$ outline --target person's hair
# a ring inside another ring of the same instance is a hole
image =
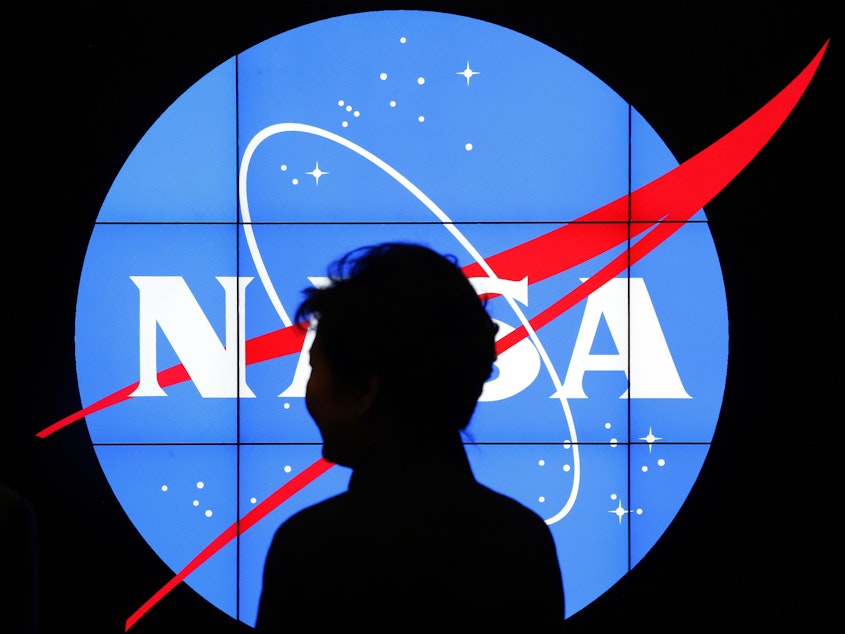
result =
[[[401,419],[433,428],[463,430],[469,423],[486,380],[490,377],[496,357],[495,338],[498,327],[452,255],[441,254],[420,244],[393,242],[357,248],[337,260],[328,267],[329,285],[303,290],[305,298],[296,312],[296,321],[316,324],[322,353],[336,378],[342,385],[355,386],[375,375],[379,382],[379,399]]]

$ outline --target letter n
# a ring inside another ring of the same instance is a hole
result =
[[[140,291],[139,332],[140,356],[140,383],[131,396],[166,396],[157,379],[157,333],[160,328],[201,395],[205,398],[255,397],[245,380],[245,345],[244,310],[245,288],[253,278],[217,277],[225,292],[225,343],[221,342],[208,319],[184,279],[179,276],[129,276]]]

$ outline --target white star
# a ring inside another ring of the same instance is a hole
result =
[[[306,173],[315,177],[315,185],[319,185],[319,178],[323,175],[329,173],[320,170],[318,162],[315,162],[315,166],[314,170]]]
[[[649,446],[649,452],[651,453],[652,448],[652,444],[657,440],[661,440],[663,438],[654,436],[652,432],[652,428],[650,426],[648,435],[644,437],[639,438],[640,440],[644,440],[648,442]]]
[[[620,524],[622,523],[622,519],[624,515],[632,511],[624,509],[622,505],[620,500],[616,509],[610,510],[609,512],[617,515]]]
[[[455,73],[457,74],[465,76],[468,87],[470,84],[470,80],[473,75],[480,74],[479,72],[473,71],[471,70],[469,61],[467,61],[466,69],[462,71]]]

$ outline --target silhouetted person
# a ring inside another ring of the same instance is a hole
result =
[[[305,398],[308,410],[322,434],[324,459],[352,468],[348,491],[296,513],[278,528],[267,555],[257,625],[259,633],[341,630],[414,632],[437,626],[449,631],[538,631],[563,627],[564,595],[555,542],[544,520],[528,508],[474,480],[460,433],[468,424],[495,360],[496,327],[471,285],[454,261],[420,245],[391,243],[354,250],[329,267],[329,286],[307,289],[296,319],[317,326],[310,353],[311,373]]]

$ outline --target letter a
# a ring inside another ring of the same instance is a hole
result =
[[[560,390],[551,396],[555,398],[587,398],[581,383],[586,371],[622,371],[629,380],[629,390],[620,395],[621,398],[691,398],[682,384],[647,289],[642,278],[614,278],[592,293],[588,298],[565,380]],[[589,353],[603,315],[617,350],[617,354],[602,355]],[[635,354],[629,355],[629,305],[630,309],[630,336],[635,345]]]

